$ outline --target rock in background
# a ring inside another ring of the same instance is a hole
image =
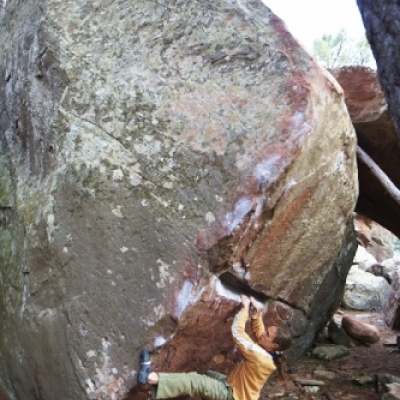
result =
[[[380,262],[392,258],[394,253],[393,248],[394,235],[389,231],[370,219],[356,213],[354,220],[355,229],[358,239],[364,248]]]
[[[345,92],[345,100],[357,135],[358,147],[358,162],[359,196],[356,207],[357,213],[361,214],[376,222],[396,235],[400,237],[400,193],[398,189],[400,185],[400,172],[398,166],[400,162],[399,136],[396,130],[393,116],[389,111],[385,96],[380,84],[379,72],[379,63],[377,59],[378,67],[378,72],[366,67],[346,67],[331,71]],[[373,8],[390,9],[383,3],[374,3]],[[387,35],[391,28],[386,28],[376,34],[380,36]],[[384,47],[380,44],[384,42],[381,38],[377,41],[380,51],[385,52]],[[391,43],[386,42],[389,52],[394,50]],[[388,65],[385,60],[384,65],[387,74]],[[363,0],[358,3],[368,3],[370,0]],[[392,15],[389,10],[390,17],[385,21],[390,22]],[[390,56],[390,60],[394,60],[394,57]],[[395,100],[393,95],[391,101]],[[396,108],[392,107],[391,112]]]
[[[375,255],[393,255],[393,241],[394,237],[391,233],[367,218],[357,214],[354,219],[356,233],[359,244],[353,261],[353,265],[346,279],[346,286],[342,303],[343,307],[356,310],[374,310],[380,312],[386,310],[388,306],[389,298],[393,296],[393,281],[396,271],[399,271],[400,260],[396,258],[388,258],[377,260]],[[383,237],[389,238],[389,240],[383,240]]]
[[[332,78],[313,61],[287,31],[285,25],[259,1],[192,1],[158,2],[28,0],[8,3],[0,27],[0,169],[0,318],[0,381],[14,397],[26,400],[54,398],[55,392],[60,399],[121,399],[134,383],[138,363],[137,354],[142,345],[153,348],[155,365],[168,371],[214,367],[223,370],[230,367],[233,346],[229,332],[239,297],[232,290],[254,292],[266,306],[266,322],[288,323],[296,340],[291,357],[302,355],[339,305],[356,244],[350,217],[357,198],[357,172],[355,160],[355,135],[344,104],[342,90]]]
[[[393,282],[395,272],[400,272],[400,258],[397,257],[388,259],[379,264],[381,265],[382,276],[388,276],[391,282],[392,280]]]
[[[353,260],[353,265],[357,265],[360,269],[364,271],[374,265],[378,263],[377,262],[376,258],[365,249],[362,245],[358,245],[357,250],[355,256]]]
[[[364,147],[369,147],[369,151],[372,158],[386,175],[377,186],[375,181],[373,187],[368,190],[369,194],[364,199],[364,213],[390,230],[398,237],[400,236],[399,226],[399,200],[400,174],[397,166],[400,159],[399,145],[400,141],[400,115],[399,110],[400,98],[398,88],[400,83],[399,64],[400,57],[398,40],[400,28],[398,22],[400,11],[400,5],[396,2],[390,1],[376,2],[369,0],[357,0],[366,31],[366,35],[377,63],[377,73],[387,105],[388,112],[384,112],[390,117],[385,117],[372,131],[371,140],[366,140]],[[399,286],[398,281],[398,273],[394,272],[390,298],[385,314],[385,320],[394,330],[399,328],[399,308],[397,291]],[[384,144],[379,146],[373,145],[374,136],[380,138],[379,142]],[[363,198],[362,191],[363,186],[360,181],[360,199]],[[370,174],[361,172],[360,176],[367,178]],[[386,190],[377,196],[384,185]]]
[[[384,312],[384,318],[387,325],[393,330],[400,331],[400,273],[398,270],[394,272],[392,284],[390,289],[389,298],[386,306]]]
[[[383,311],[387,304],[389,298],[390,286],[386,279],[380,276],[376,276],[371,273],[360,270],[355,264],[350,270],[346,282],[346,289],[344,294],[342,303],[344,307],[356,310],[374,310],[379,312]]]
[[[381,334],[379,330],[376,326],[358,320],[348,315],[344,315],[341,322],[342,327],[349,336],[363,343],[368,344],[372,344],[378,342],[381,338]]]

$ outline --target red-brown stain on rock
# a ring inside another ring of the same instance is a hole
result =
[[[3,388],[0,385],[0,400],[10,400]]]
[[[288,30],[286,25],[284,21],[274,14],[271,15],[270,23],[272,26],[274,30],[279,36],[283,43],[285,48],[296,50],[300,48],[299,44],[296,40]]]
[[[348,67],[335,69],[330,71],[340,84],[344,91],[346,105],[350,114],[353,123],[364,122],[375,120],[379,117],[386,108],[386,101],[379,82],[376,72],[367,67]]]
[[[260,282],[265,288],[265,293],[268,294],[268,288],[274,284],[275,276],[281,272],[281,266],[285,264],[285,259],[288,255],[284,251],[278,254],[274,252],[274,249],[282,247],[282,243],[292,243],[292,240],[287,240],[288,233],[293,229],[293,223],[307,206],[316,190],[317,185],[308,188],[289,204],[285,210],[279,215],[274,218],[272,224],[259,242],[255,253],[246,263],[251,264],[251,278],[249,281],[250,285],[256,284],[260,285]]]
[[[202,372],[209,368],[209,364],[213,359],[216,354],[228,353],[232,350],[233,344],[231,332],[231,326],[233,318],[237,311],[238,303],[218,298],[205,302],[199,302],[194,305],[180,318],[179,323],[172,340],[163,346],[155,353],[154,362],[154,371],[185,371],[194,370]],[[223,363],[221,356],[213,362]]]

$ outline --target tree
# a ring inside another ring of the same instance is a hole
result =
[[[334,68],[338,67],[356,65],[371,66],[373,63],[373,56],[368,42],[365,37],[357,41],[348,37],[347,32],[342,28],[336,35],[324,34],[321,39],[316,39],[313,44],[313,56],[326,68]]]

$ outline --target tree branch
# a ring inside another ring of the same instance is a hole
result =
[[[393,183],[390,179],[373,160],[371,157],[358,146],[357,147],[357,156],[360,161],[367,166],[373,176],[379,181],[390,196],[400,207],[400,191]]]

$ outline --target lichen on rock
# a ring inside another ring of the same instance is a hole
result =
[[[344,104],[342,90],[328,73],[320,68],[290,34],[282,21],[261,2],[218,0],[211,2],[180,0],[176,2],[74,1],[44,0],[40,2],[9,3],[0,26],[3,41],[0,45],[0,70],[6,78],[0,86],[0,161],[0,201],[7,201],[13,228],[0,226],[0,241],[6,262],[0,280],[0,312],[4,323],[0,330],[0,381],[11,382],[11,371],[18,371],[9,393],[26,400],[51,397],[56,391],[61,398],[121,399],[134,385],[140,347],[147,346],[155,351],[154,366],[168,370],[215,367],[226,371],[232,363],[231,319],[236,310],[240,290],[253,292],[265,308],[265,321],[289,325],[296,342],[291,354],[293,358],[303,353],[318,330],[329,320],[343,293],[345,278],[356,248],[351,218],[358,191],[355,157],[355,135]],[[233,288],[223,282],[222,275],[234,282]]]

